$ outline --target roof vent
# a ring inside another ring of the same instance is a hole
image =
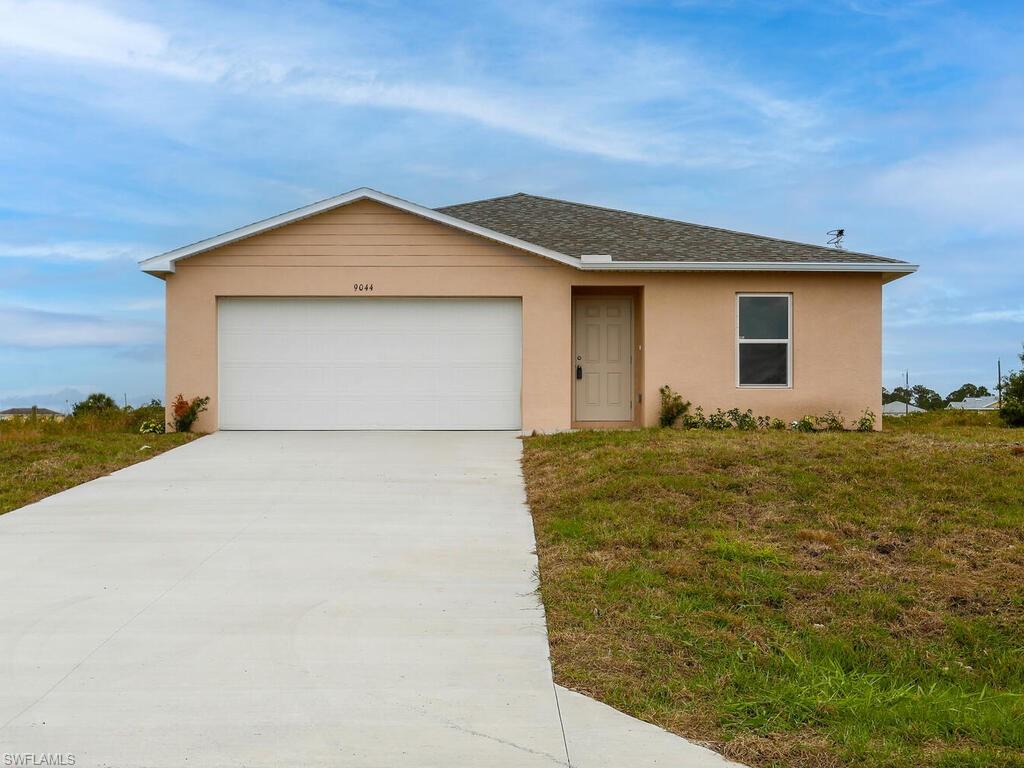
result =
[[[612,255],[608,254],[581,254],[581,260],[583,264],[608,264],[612,263]]]

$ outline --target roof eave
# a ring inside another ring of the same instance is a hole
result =
[[[898,262],[804,262],[646,261],[619,261],[591,262],[514,237],[367,187],[360,188],[220,234],[140,261],[139,266],[142,271],[164,278],[175,271],[177,261],[263,233],[360,200],[372,200],[432,221],[450,226],[505,245],[584,271],[660,272],[667,271],[757,271],[858,272],[887,273],[890,280],[917,271],[917,265]]]
[[[851,272],[890,273],[900,276],[918,271],[918,265],[906,263],[876,262],[812,262],[808,261],[734,262],[713,261],[701,262],[690,261],[686,262],[650,261],[613,261],[609,263],[581,263],[578,268],[585,271],[768,271]]]

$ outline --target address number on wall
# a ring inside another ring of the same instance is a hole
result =
[[[374,288],[373,283],[353,283],[353,290],[356,292],[373,292]]]

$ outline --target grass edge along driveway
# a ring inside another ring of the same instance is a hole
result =
[[[651,430],[560,434],[525,438],[523,466],[538,542],[543,593],[556,681],[755,766],[1024,766],[1024,431],[1001,428],[992,416],[937,414],[886,421],[886,431],[875,434]]]
[[[44,425],[39,429],[0,425],[0,515],[59,492],[110,473],[196,439],[201,435],[189,433],[150,434],[103,431],[77,431],[56,425]]]

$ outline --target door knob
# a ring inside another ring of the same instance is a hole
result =
[[[583,377],[583,375],[582,366],[578,365],[576,367],[576,379],[580,381]]]

